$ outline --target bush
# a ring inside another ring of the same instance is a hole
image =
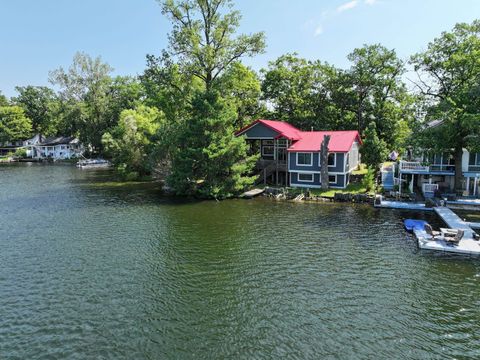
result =
[[[368,167],[367,169],[367,173],[364,176],[362,180],[362,185],[366,190],[367,192],[373,190],[375,186],[375,171],[372,167]]]
[[[15,151],[14,156],[20,158],[25,158],[27,157],[27,153],[26,149],[22,148],[20,148]]]

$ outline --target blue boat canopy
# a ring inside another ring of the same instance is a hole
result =
[[[425,225],[428,224],[427,222],[423,220],[407,219],[405,220],[404,221],[404,225],[407,231],[412,231],[416,229],[419,230],[424,230]]]

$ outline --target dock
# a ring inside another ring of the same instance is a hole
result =
[[[410,210],[429,211],[433,211],[433,208],[427,207],[426,207],[424,203],[403,202],[399,201],[392,201],[382,200],[380,204],[373,205],[377,208],[388,208],[393,209]]]
[[[473,238],[473,231],[471,227],[450,209],[446,207],[435,207],[434,210],[440,217],[448,226],[450,228],[463,230],[465,233],[463,238]]]
[[[472,238],[464,238],[457,244],[450,244],[443,240],[432,240],[430,236],[423,230],[414,230],[414,233],[418,241],[419,248],[426,250],[430,250],[467,255],[471,255],[480,256],[480,242],[476,241]]]
[[[264,189],[254,188],[256,189],[254,189],[247,191],[240,196],[247,199],[249,199],[253,198],[261,194],[266,190]]]
[[[480,256],[480,242],[474,239],[473,236],[474,232],[468,223],[463,220],[450,209],[446,207],[435,207],[434,210],[441,219],[446,223],[449,228],[464,230],[464,235],[458,244],[452,244],[440,238],[433,239],[425,230],[414,230],[414,233],[418,241],[419,248],[427,250],[431,250],[468,255]]]

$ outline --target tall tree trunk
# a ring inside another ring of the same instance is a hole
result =
[[[329,188],[328,163],[328,145],[330,140],[330,136],[329,135],[325,135],[321,146],[321,154],[320,152],[321,162],[320,160],[321,167],[320,172],[321,170],[321,188],[325,190]]]
[[[456,192],[460,192],[463,191],[463,186],[462,188],[463,182],[462,160],[463,154],[463,148],[461,145],[457,145],[455,149],[454,157],[455,161],[455,170],[454,187]]]

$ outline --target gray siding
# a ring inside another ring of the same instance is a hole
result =
[[[279,133],[261,123],[258,123],[252,127],[242,134],[248,138],[255,138],[272,139],[276,138],[279,134]]]
[[[313,154],[313,159],[312,166],[298,166],[296,163],[296,152],[289,152],[289,169],[292,171],[320,171],[319,159],[320,153],[315,151]],[[344,173],[344,159],[345,153],[336,153],[336,162],[334,167],[329,166],[329,172],[337,172]]]

